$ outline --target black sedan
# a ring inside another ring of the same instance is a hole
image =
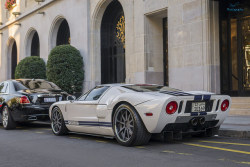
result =
[[[17,80],[11,80],[5,81],[0,83],[0,115],[3,126],[6,129],[12,129],[16,127],[16,122],[27,122],[39,120],[44,121],[49,119],[48,113],[49,111],[49,107],[55,102],[61,101],[67,99],[68,94],[59,88],[58,86],[51,82],[45,80],[37,79],[21,79]]]

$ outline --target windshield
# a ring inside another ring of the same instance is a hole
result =
[[[138,92],[163,92],[167,91],[170,92],[168,91],[172,92],[172,91],[174,92],[179,91],[177,92],[182,91],[177,89],[176,89],[165,86],[157,85],[148,85],[144,84],[146,85],[134,85],[122,86],[125,88]]]
[[[15,86],[16,91],[30,89],[30,90],[37,89],[46,89],[61,90],[58,86],[51,82],[43,80],[18,80],[13,82],[14,84],[14,88]]]

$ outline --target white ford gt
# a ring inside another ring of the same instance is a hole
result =
[[[229,96],[212,94],[207,92],[185,92],[167,87],[158,85],[145,85],[123,84],[112,84],[108,85],[100,85],[91,90],[76,100],[58,102],[53,104],[50,108],[50,116],[53,133],[56,135],[65,135],[68,131],[79,132],[98,135],[115,137],[120,144],[127,146],[147,144],[152,134],[160,134],[168,139],[177,137],[183,134],[191,134],[212,136],[219,128],[228,114],[231,104],[231,99]]]

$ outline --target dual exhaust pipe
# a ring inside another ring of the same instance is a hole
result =
[[[198,118],[194,118],[190,120],[191,125],[196,126],[199,124],[202,125],[204,125],[206,120],[205,121],[205,117],[200,117]]]

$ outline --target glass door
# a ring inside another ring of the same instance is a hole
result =
[[[221,90],[222,94],[227,94],[233,96],[250,96],[250,13],[245,7],[244,12],[238,13],[231,13],[226,10],[228,9],[222,9],[227,7],[227,3],[220,3],[220,50],[221,48],[220,54],[221,60],[220,58],[221,66]]]
[[[242,63],[243,81],[243,92],[248,91],[250,91],[250,17],[246,17],[241,20],[241,21],[242,41],[241,39],[242,47],[243,49],[241,53],[242,59]]]

